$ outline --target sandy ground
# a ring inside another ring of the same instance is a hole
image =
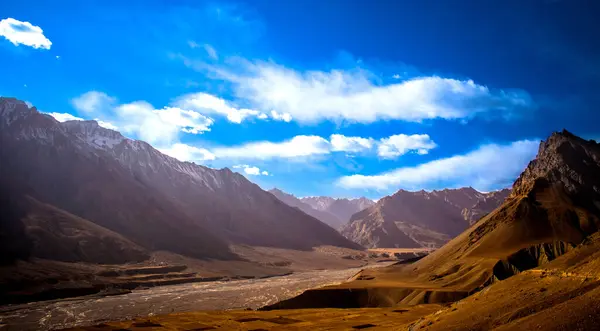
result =
[[[422,316],[436,312],[440,307],[436,305],[422,305],[413,307],[399,308],[326,309],[310,309],[261,312],[244,311],[196,312],[153,317],[118,323],[110,323],[97,328],[76,328],[75,330],[193,330],[294,330],[298,331],[303,330],[315,331],[320,330],[357,330],[366,329],[370,331],[379,330],[405,330],[399,328],[407,323],[418,319]]]

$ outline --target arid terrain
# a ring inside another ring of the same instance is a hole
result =
[[[147,289],[134,290],[128,294],[109,296],[91,296],[0,307],[0,324],[4,325],[3,330],[47,330],[84,325],[92,325],[104,322],[171,313],[204,310],[255,309],[292,297],[308,289],[343,282],[363,268],[348,268],[339,270],[325,270],[303,271],[284,276],[243,280],[205,282],[155,287]],[[373,264],[368,267],[378,267],[388,265],[388,263]]]
[[[308,290],[298,296],[263,307],[258,311],[243,311],[220,313],[201,312],[181,315],[170,315],[111,325],[120,329],[145,325],[186,330],[188,323],[202,323],[201,329],[224,328],[246,330],[299,330],[309,328],[315,330],[337,329],[428,330],[597,330],[600,322],[600,238],[599,227],[600,145],[593,141],[587,141],[565,131],[554,134],[540,144],[538,155],[515,182],[510,195],[504,203],[441,248],[426,256],[398,262],[388,267],[362,270],[347,282]]]

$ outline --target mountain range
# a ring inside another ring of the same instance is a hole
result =
[[[276,188],[268,190],[279,199],[290,206],[298,208],[304,212],[318,219],[335,229],[340,229],[345,226],[352,215],[357,212],[373,205],[375,202],[364,197],[353,199],[347,199],[343,198],[337,199],[330,197],[323,196],[315,197],[308,197],[298,198],[290,194],[284,192]]]
[[[600,284],[599,280],[600,252],[600,144],[580,138],[567,131],[553,133],[547,140],[541,142],[537,156],[515,181],[506,199],[497,207],[439,249],[416,261],[405,261],[383,268],[364,269],[346,283],[307,291],[296,297],[262,309],[394,307],[392,311],[370,318],[367,325],[387,327],[402,330],[595,330],[598,322]],[[432,192],[452,200],[449,196],[471,191],[463,189]],[[376,205],[360,213],[383,212],[387,210]],[[390,313],[402,313],[402,317],[390,318]],[[426,306],[433,307],[429,312],[419,311]],[[401,197],[406,197],[406,192],[399,192]],[[369,312],[361,310],[357,315]]]
[[[112,251],[101,256],[115,256],[117,262],[125,259],[140,260],[150,251],[165,250],[197,258],[238,259],[229,249],[229,244],[240,244],[308,250],[315,246],[328,245],[355,248],[361,248],[320,221],[295,208],[290,207],[248,180],[243,176],[226,168],[218,170],[187,162],[182,162],[161,153],[145,142],[126,138],[116,131],[100,127],[96,121],[68,121],[62,123],[17,99],[2,97],[0,104],[0,182],[5,198],[2,204],[12,209],[4,211],[14,216],[2,219],[0,233],[18,233],[29,242],[29,251],[22,245],[13,246],[16,256],[25,251],[39,256],[40,250],[32,249],[41,242],[48,253],[43,257],[61,260],[73,260],[71,250],[93,262],[106,262],[104,257],[83,253],[90,242],[82,239],[87,235],[104,239],[103,249]]]
[[[351,216],[350,221],[342,228],[341,233],[348,238],[366,247],[397,247],[402,248],[425,247],[438,247],[462,232],[481,217],[498,207],[510,193],[509,189],[485,193],[481,193],[470,187],[466,188],[411,192],[402,190],[378,200],[376,204]]]

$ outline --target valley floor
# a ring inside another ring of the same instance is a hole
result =
[[[85,296],[0,306],[0,330],[47,330],[84,325],[91,325],[107,321],[123,320],[137,317],[199,310],[254,309],[293,297],[308,289],[342,282],[355,275],[363,268],[386,266],[393,262],[382,262],[365,252],[328,246],[318,247],[311,251],[300,251],[260,247],[234,246],[233,250],[246,261],[202,261],[168,253],[155,253],[151,259],[140,264],[115,266],[99,266],[41,261],[33,263],[23,263],[17,268],[4,268],[3,273],[6,277],[18,277],[32,281],[49,283],[59,280],[62,287],[71,284],[76,290],[87,289],[92,282],[112,282],[121,289],[131,286],[132,291],[117,291],[113,293],[95,293]],[[27,299],[28,291],[21,291],[23,296]],[[57,287],[57,283],[44,285]],[[86,274],[86,278],[76,278]]]
[[[310,288],[343,282],[361,270],[360,267],[340,270],[323,270],[299,272],[286,276],[223,282],[207,282],[155,287],[143,290],[135,290],[128,294],[102,297],[83,297],[0,307],[0,323],[5,324],[6,330],[47,330],[84,325],[92,325],[107,321],[124,320],[142,316],[149,316],[198,310],[254,309],[292,297]]]

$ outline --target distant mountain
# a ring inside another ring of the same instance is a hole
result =
[[[364,197],[353,199],[347,199],[345,198],[337,199],[329,197],[319,196],[321,197],[306,197],[299,199],[303,202],[318,210],[327,212],[336,216],[346,224],[352,215],[375,204],[375,202]]]
[[[313,217],[318,219],[322,222],[337,230],[341,228],[345,223],[345,222],[340,219],[336,216],[328,212],[323,210],[319,210],[312,207],[308,204],[301,201],[301,200],[290,194],[288,194],[276,188],[275,188],[268,191],[280,200],[288,205],[299,209],[305,213]]]
[[[412,192],[400,190],[393,195],[382,198],[374,205],[353,215],[348,223],[342,230],[342,234],[348,238],[367,247],[397,247],[402,248],[425,247],[438,247],[462,232],[472,223],[476,222],[477,218],[491,211],[503,202],[510,192],[508,189],[489,193],[481,193],[471,187],[458,189],[447,189],[429,192],[424,191]]]
[[[237,259],[227,247],[231,243],[299,249],[309,249],[314,246],[329,245],[357,248],[358,246],[340,235],[334,230],[302,212],[283,203],[242,176],[227,169],[216,170],[187,162],[182,162],[161,153],[145,142],[128,139],[117,132],[100,127],[95,121],[72,121],[61,123],[14,98],[0,98],[0,181],[20,190],[25,196],[91,222],[122,236],[147,250],[167,250],[197,258]]]

